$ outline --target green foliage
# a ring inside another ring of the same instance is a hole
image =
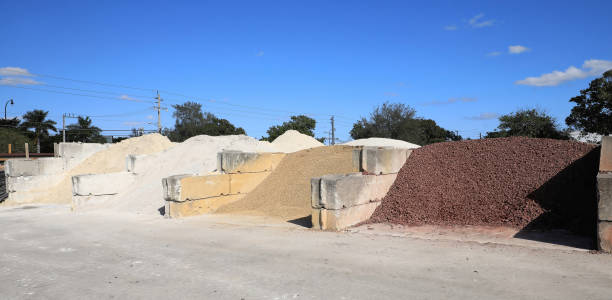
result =
[[[38,110],[28,111],[23,117],[23,122],[19,125],[21,129],[29,133],[30,136],[34,138],[37,148],[37,152],[40,153],[41,151],[41,139],[45,139],[49,137],[49,131],[58,132],[55,126],[56,122],[51,120],[47,120],[48,111]]]
[[[19,129],[13,128],[0,127],[0,152],[4,153],[8,152],[8,144],[12,144],[12,152],[23,152],[25,143],[32,144],[31,140],[27,137],[25,133]]]
[[[569,139],[567,132],[559,129],[554,118],[543,112],[533,109],[524,109],[499,117],[500,123],[496,131],[488,132],[485,137],[490,138],[516,136],[522,136],[538,138]]]
[[[175,119],[175,128],[171,129],[165,128],[162,133],[167,136],[171,140],[175,142],[181,142],[191,137],[204,134],[212,136],[246,134],[245,130],[239,127],[237,128],[226,119],[219,118],[211,113],[203,113],[201,104],[194,102],[186,102],[181,105],[173,105],[174,111],[173,116]]]
[[[461,136],[438,126],[435,121],[429,119],[417,118],[415,110],[409,106],[401,103],[391,103],[385,102],[371,113],[369,119],[363,118],[355,123],[350,133],[353,139],[359,139],[373,137],[389,138],[401,140],[420,145],[425,145],[438,142],[461,140]]]
[[[17,128],[20,122],[19,119],[15,118],[11,118],[13,119],[0,119],[0,127],[9,128]]]
[[[569,101],[577,104],[572,108],[570,115],[565,120],[567,125],[582,131],[590,133],[596,133],[604,135],[608,135],[612,134],[612,69],[604,72],[602,77],[594,79],[590,84],[588,88],[580,91],[580,95],[572,98]]]
[[[76,124],[71,124],[66,126],[66,141],[75,142],[98,143],[103,143],[107,140],[101,135],[101,129],[97,127],[92,125],[92,120],[88,117],[83,117],[79,116]]]
[[[301,133],[309,136],[314,137],[314,130],[317,122],[313,119],[304,115],[299,115],[297,116],[290,116],[291,121],[283,122],[282,125],[271,126],[267,131],[268,136],[261,139],[262,140],[272,141],[284,133],[289,130],[295,130]]]

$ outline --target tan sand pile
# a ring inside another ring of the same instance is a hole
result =
[[[84,174],[99,174],[126,171],[126,157],[130,154],[150,154],[162,151],[172,147],[174,144],[167,139],[167,137],[155,133],[127,139],[112,145],[106,149],[98,152],[89,157],[72,169],[63,174],[64,178],[59,184],[52,188],[48,189],[45,196],[33,201],[35,203],[70,203],[72,198],[72,176]]]
[[[353,147],[347,146],[332,146],[328,147],[319,147],[288,154],[279,164],[276,169],[259,185],[242,199],[236,202],[227,205],[220,208],[216,213],[232,213],[278,217],[287,220],[293,220],[309,216],[311,212],[310,179],[328,174],[350,173],[353,169],[352,156]]]
[[[414,144],[401,140],[392,139],[384,138],[379,138],[373,137],[375,138],[369,138],[354,140],[343,144],[343,145],[360,146],[370,146],[389,147],[402,148],[413,149],[418,148],[421,146]]]
[[[278,152],[282,152],[289,153],[311,148],[323,146],[325,145],[312,137],[301,133],[295,130],[289,130],[278,137],[271,143]]]

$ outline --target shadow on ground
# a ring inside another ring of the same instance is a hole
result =
[[[514,236],[517,238],[589,249],[593,249],[596,244],[597,198],[596,176],[598,171],[600,147],[597,147],[565,168],[537,189],[528,195],[528,198],[534,200],[546,211],[522,229]]]
[[[286,221],[288,222],[297,225],[302,226],[308,228],[312,228],[312,216],[310,215],[307,216],[291,220]]]

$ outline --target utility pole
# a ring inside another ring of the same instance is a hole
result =
[[[157,92],[157,96],[154,98],[157,99],[157,106],[152,107],[157,110],[158,116],[157,121],[158,133],[162,134],[161,115],[161,111],[162,109],[166,111],[168,110],[167,108],[163,107],[161,107],[161,103],[163,100],[160,96],[158,90]]]
[[[63,138],[62,140],[65,144],[66,140],[66,124],[65,119],[68,118],[78,118],[78,116],[74,114],[70,113],[64,113],[62,117],[62,132]]]
[[[335,130],[334,121],[334,117],[332,114],[331,119],[331,145],[335,145]]]
[[[157,123],[158,129],[158,133],[161,133],[161,98],[158,91],[157,92],[157,98],[156,96],[157,102],[157,107],[156,107],[158,114]]]

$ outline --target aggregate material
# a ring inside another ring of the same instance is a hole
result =
[[[310,178],[330,174],[351,173],[353,168],[352,157],[353,147],[340,145],[336,146],[319,147],[288,154],[268,177],[252,191],[240,200],[220,208],[216,213],[232,213],[275,217],[287,220],[293,220],[308,217],[311,213]]]
[[[596,203],[595,177],[598,169],[599,148],[594,145],[571,141],[514,137],[431,144],[414,150],[400,171],[394,184],[368,223],[384,222],[409,225],[479,225],[508,226],[518,228],[563,228],[590,235],[595,227]]]
[[[387,147],[402,148],[413,149],[418,148],[421,146],[414,144],[405,141],[385,138],[366,138],[364,139],[360,139],[351,141],[343,144],[345,145],[358,146],[376,146]]]
[[[283,152],[288,153],[316,147],[324,146],[325,145],[312,137],[302,134],[295,130],[289,130],[285,132],[285,133],[278,137],[271,143],[275,150],[279,152]]]
[[[126,165],[126,156],[130,154],[149,154],[161,151],[172,147],[173,143],[160,134],[154,133],[128,139],[124,140],[94,154],[87,158],[77,166],[57,176],[63,176],[62,181],[54,187],[44,189],[44,196],[32,200],[33,203],[70,203],[72,195],[72,176],[84,174],[98,174],[125,171]],[[33,191],[38,190],[34,187]]]

